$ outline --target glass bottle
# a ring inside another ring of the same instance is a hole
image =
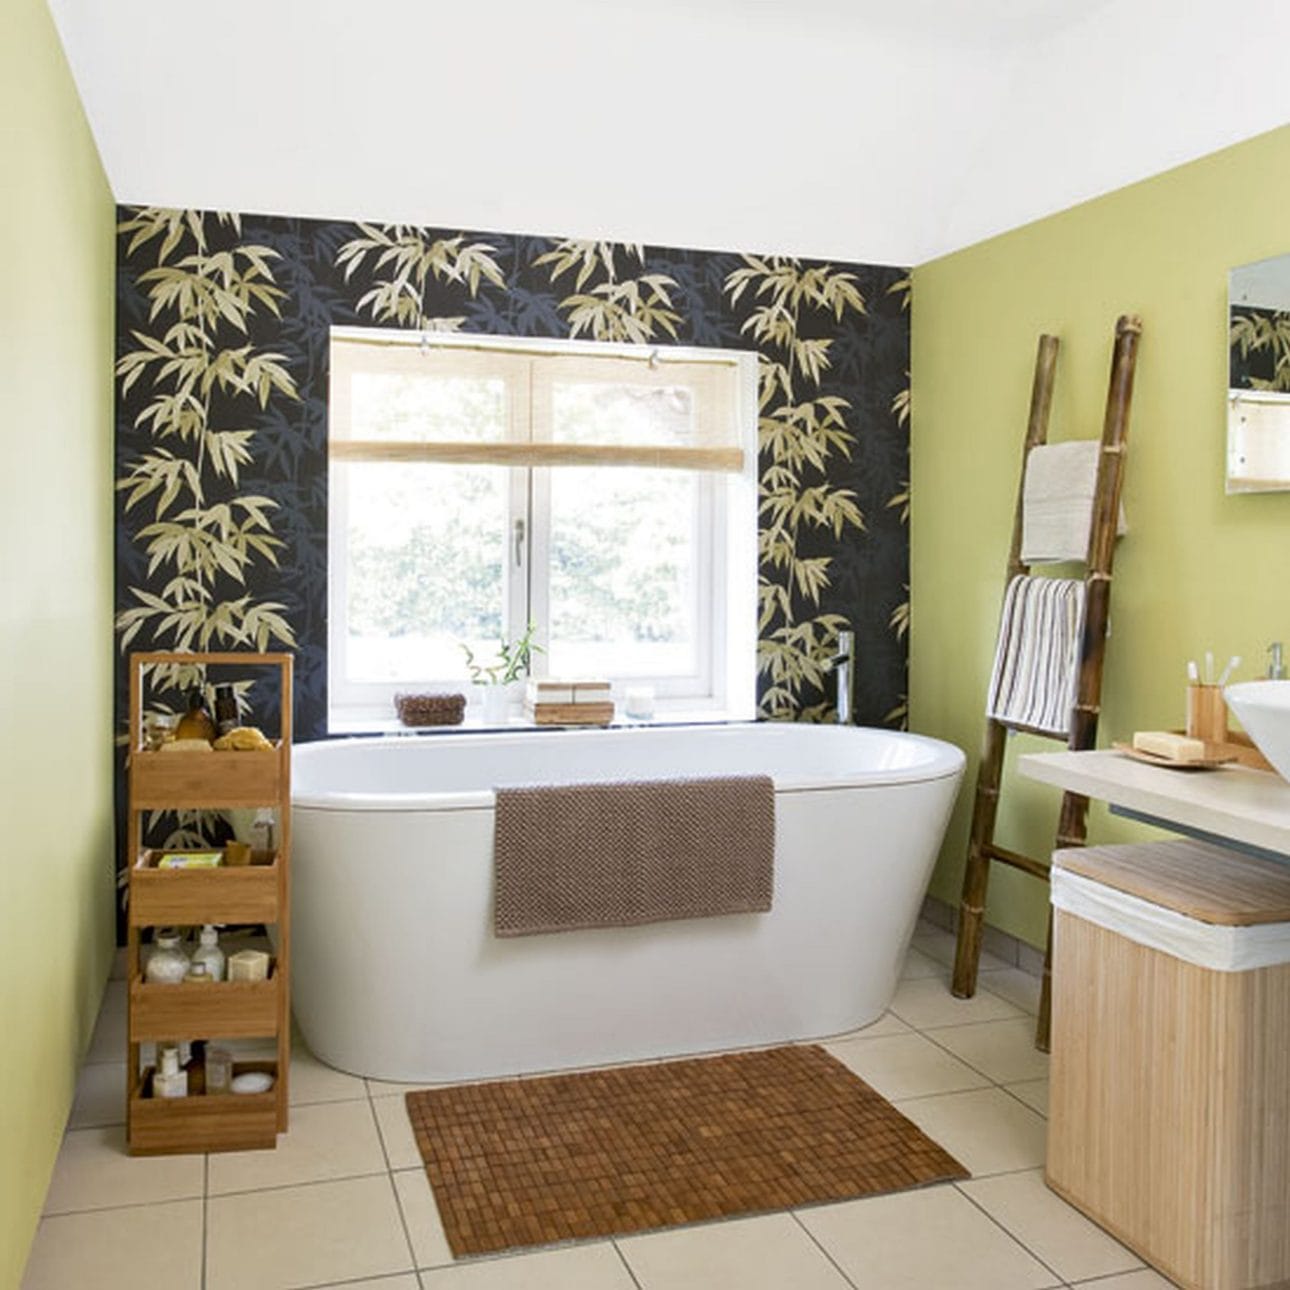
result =
[[[155,946],[147,961],[145,972],[146,982],[156,984],[177,984],[183,982],[189,970],[190,964],[188,956],[182,949],[178,931],[173,928],[159,928],[155,933]]]
[[[211,925],[205,925],[200,932],[199,947],[192,955],[192,965],[204,964],[211,981],[219,982],[224,979],[225,963],[225,955],[223,950],[219,948],[217,929]]]
[[[214,715],[218,735],[225,735],[240,724],[236,698],[232,684],[220,684],[215,687]]]
[[[195,686],[188,694],[188,709],[176,726],[175,735],[176,740],[189,739],[201,739],[211,743],[217,736],[215,723],[206,707],[202,687]]]

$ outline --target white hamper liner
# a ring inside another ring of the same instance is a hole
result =
[[[1248,971],[1290,963],[1290,922],[1236,926],[1209,924],[1055,866],[1051,874],[1052,906],[1140,944],[1202,968],[1225,972]]]

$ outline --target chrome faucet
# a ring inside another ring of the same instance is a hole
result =
[[[855,643],[853,630],[846,630],[838,632],[837,643],[837,653],[826,663],[826,670],[833,672],[836,678],[837,693],[836,706],[836,719],[838,724],[850,724],[852,719],[852,687]]]
[[[1283,661],[1283,647],[1281,641],[1275,641],[1270,644],[1268,651],[1271,656],[1267,674],[1268,679],[1285,679],[1286,671]]]

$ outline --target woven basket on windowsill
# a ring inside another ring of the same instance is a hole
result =
[[[465,695],[458,693],[400,693],[395,695],[394,703],[400,722],[405,726],[413,727],[459,725],[463,720],[466,702]]]

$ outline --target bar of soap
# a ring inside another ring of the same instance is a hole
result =
[[[1204,760],[1206,755],[1206,748],[1203,741],[1183,735],[1164,731],[1135,732],[1133,736],[1133,748],[1137,751],[1144,752],[1174,761],[1186,762]]]

